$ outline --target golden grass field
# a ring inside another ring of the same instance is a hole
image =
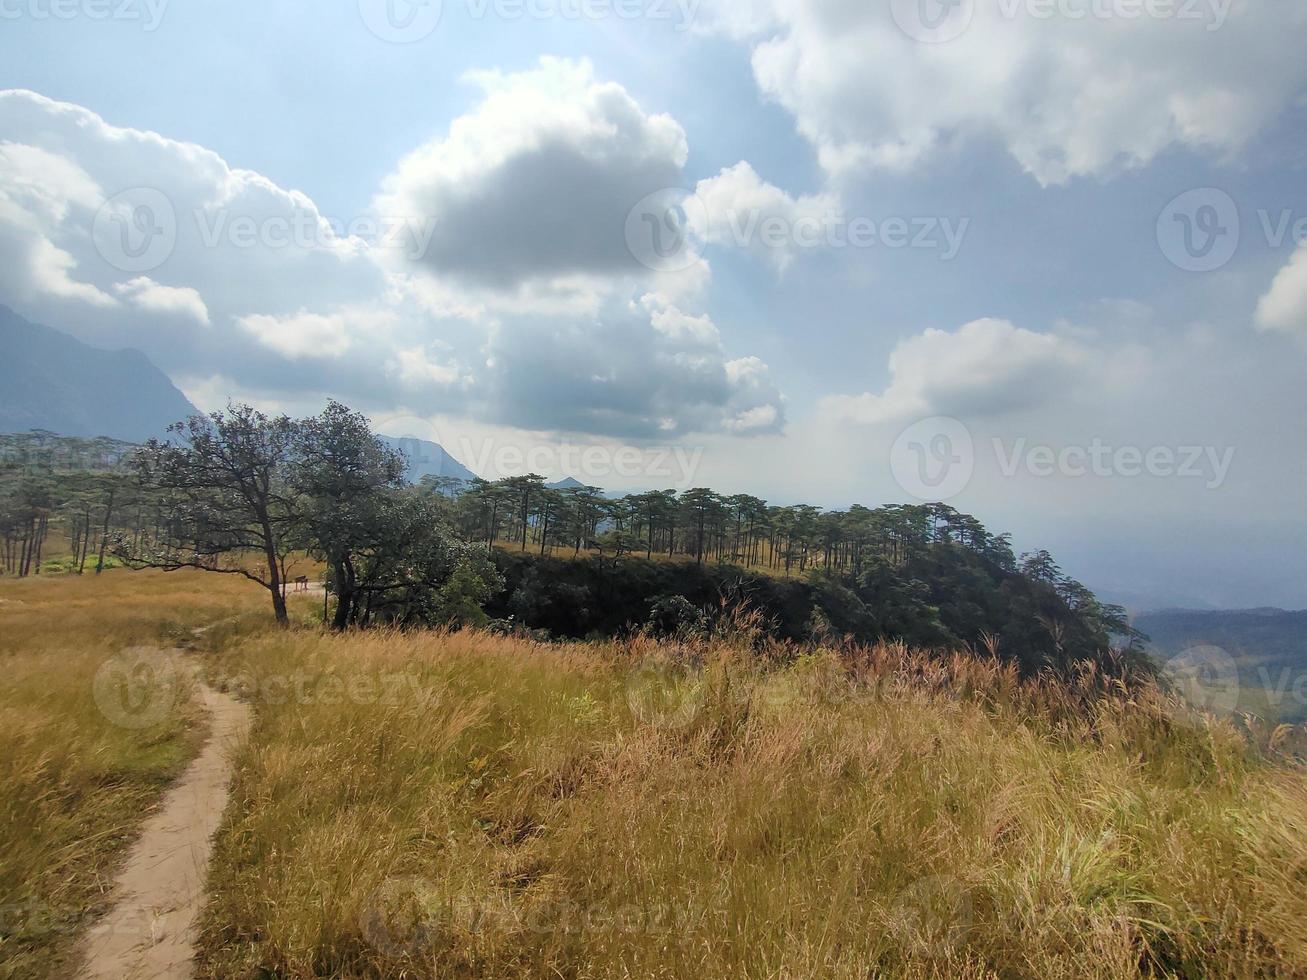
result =
[[[324,635],[314,624],[313,602],[301,599],[294,629],[276,631],[258,589],[218,576],[112,572],[98,578],[0,582],[0,730],[5,743],[0,882],[6,907],[34,910],[5,923],[0,976],[58,976],[76,924],[100,901],[107,874],[133,826],[201,737],[183,696],[152,729],[129,730],[108,720],[94,688],[101,665],[117,651],[143,644],[191,645],[209,681],[251,701],[256,717],[216,849],[198,964],[202,978],[423,977],[964,977],[1307,976],[1307,774],[1275,753],[1279,738],[1249,736],[1231,721],[1200,720],[1154,689],[1124,690],[1091,671],[1073,682],[1021,682],[1009,671],[970,655],[930,658],[892,646],[863,650],[758,651],[740,632],[687,648],[645,640],[553,646],[473,633]]]
[[[157,722],[142,728],[123,727],[107,717],[96,702],[96,678],[110,658],[131,647],[173,645],[189,635],[192,628],[258,602],[256,591],[207,578],[114,572],[100,576],[16,579],[0,578],[0,762],[0,907],[3,911],[0,977],[66,976],[66,959],[78,930],[101,908],[116,859],[148,808],[193,753],[201,736],[185,691]]]

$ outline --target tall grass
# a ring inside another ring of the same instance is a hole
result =
[[[130,665],[138,648],[160,649],[188,640],[196,626],[238,613],[257,616],[263,608],[257,590],[201,574],[173,575],[116,571],[99,576],[0,580],[0,870],[0,977],[68,976],[76,934],[103,905],[116,863],[148,809],[190,757],[203,733],[191,704],[184,674],[168,678],[172,686],[153,714],[133,718],[118,713],[114,700],[124,695],[112,673],[118,661]]]
[[[255,701],[258,717],[220,837],[204,929],[202,974],[209,977],[1075,977],[1307,975],[1307,779],[1300,770],[1265,758],[1233,722],[1198,718],[1149,683],[1086,667],[1074,678],[1022,680],[1000,662],[967,654],[936,658],[898,647],[785,651],[721,636],[702,644],[616,643],[552,647],[478,633],[328,636],[304,631],[252,637],[211,661],[211,676]]]

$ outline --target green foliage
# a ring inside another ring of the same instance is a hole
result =
[[[42,562],[40,575],[54,575],[77,574],[81,566],[77,556],[66,555],[48,559]],[[113,556],[106,556],[104,562],[104,569],[112,569],[122,567],[123,563]]]
[[[919,648],[984,647],[996,643],[998,656],[1015,661],[1028,675],[1049,667],[1063,671],[1080,660],[1097,660],[1113,647],[1113,639],[1091,607],[1071,607],[1052,584],[1035,581],[955,544],[929,545],[899,565],[879,557],[866,561],[859,573],[816,570],[803,579],[784,579],[732,566],[628,558],[616,565],[604,559],[543,558],[514,551],[496,551],[493,557],[505,581],[505,592],[487,605],[489,614],[564,638],[619,635],[650,627],[657,635],[675,635],[684,623],[696,628],[712,625],[702,610],[713,610],[718,617],[744,605],[759,611],[770,636],[802,643],[813,635],[814,618],[829,639],[862,641],[901,640]]]
[[[681,595],[655,597],[652,603],[646,627],[654,636],[684,638],[700,634],[706,625],[707,617],[704,611]]]
[[[485,625],[489,619],[482,606],[502,587],[502,580],[493,566],[484,556],[478,553],[464,553],[447,580],[437,592],[436,613],[438,620],[443,624],[460,627],[480,627]]]

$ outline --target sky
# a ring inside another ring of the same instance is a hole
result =
[[[618,490],[700,486],[828,507],[941,499],[1012,535],[1019,550],[1046,548],[1090,588],[1133,607],[1307,605],[1307,529],[1304,524],[1307,333],[1307,7],[1298,0],[297,0],[0,0],[0,303],[97,346],[141,348],[205,411],[235,399],[294,413],[316,412],[332,396],[368,414],[382,431],[432,439],[488,478],[532,470]]]

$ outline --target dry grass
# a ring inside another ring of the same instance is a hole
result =
[[[244,693],[258,713],[218,844],[203,935],[201,973],[208,977],[956,977],[1307,976],[1307,775],[1262,753],[1285,742],[1280,734],[1197,719],[1148,686],[1126,687],[1092,669],[1070,682],[1020,682],[1012,671],[969,655],[931,659],[891,645],[869,650],[759,651],[730,634],[693,648],[642,641],[556,647],[476,634],[325,635],[309,625],[316,602],[300,600],[301,628],[273,631],[260,591],[221,576],[112,573],[96,578],[0,583],[0,781],[1,977],[66,976],[73,931],[98,905],[121,847],[200,737],[183,693],[145,729],[115,724],[95,681],[114,654],[142,645],[195,644],[212,681]]]
[[[257,591],[215,576],[114,572],[99,576],[0,580],[0,787],[0,977],[66,976],[74,935],[101,906],[116,862],[148,808],[192,754],[201,735],[183,683],[160,710],[124,725],[114,703],[126,693],[110,674],[126,650],[167,647],[189,638],[193,627],[241,612],[255,614],[262,609]]]
[[[326,636],[306,631],[256,637],[212,662],[213,674],[256,701],[258,726],[240,765],[230,813],[220,837],[203,942],[205,977],[1075,977],[1307,975],[1307,781],[1301,771],[1261,760],[1232,723],[1196,720],[1149,687],[1128,690],[1091,669],[1072,683],[1020,682],[1011,671],[967,655],[936,661],[893,646],[867,651],[814,651],[778,669],[727,638],[693,651],[643,642],[550,647],[474,634]]]

